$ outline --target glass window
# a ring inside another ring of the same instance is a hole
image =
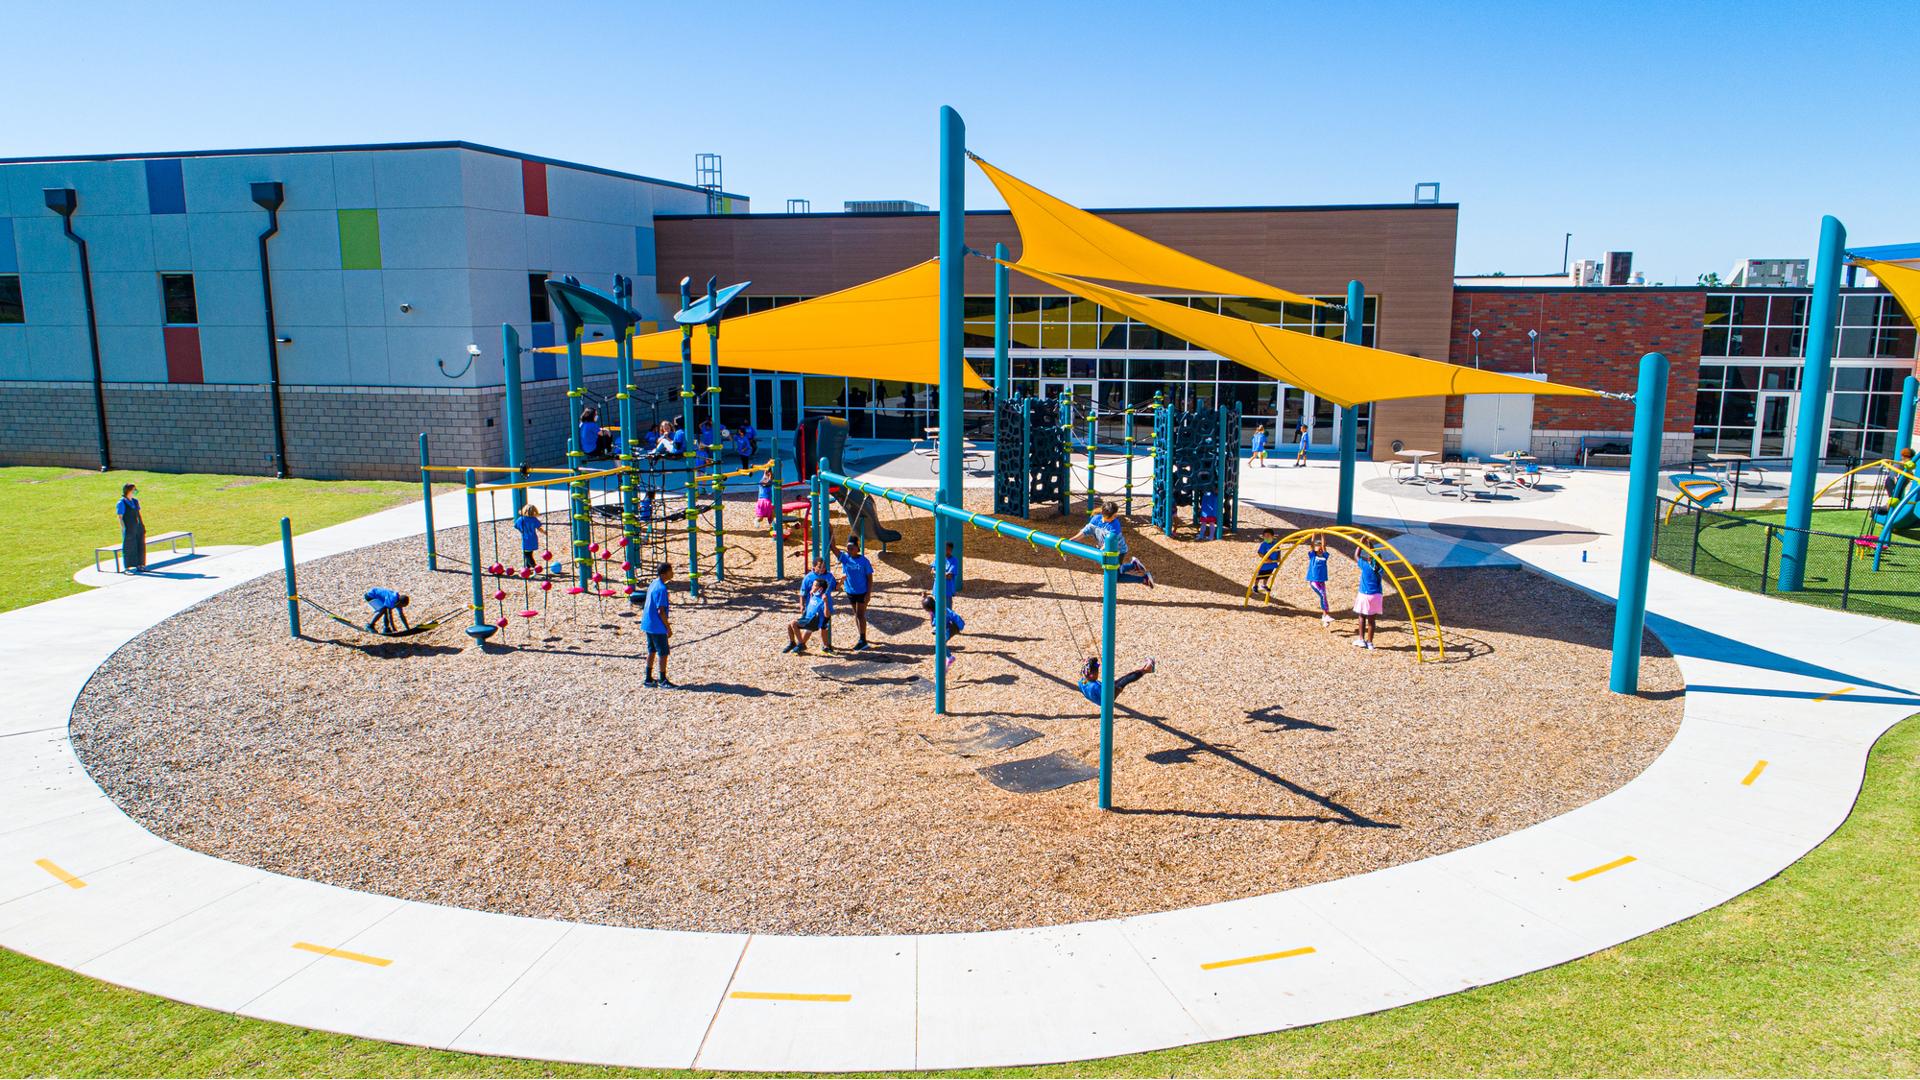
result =
[[[1878,325],[1880,302],[1882,298],[1878,295],[1856,295],[1842,297],[1841,325],[1871,327]]]
[[[1314,306],[1303,303],[1290,302],[1283,304],[1282,324],[1286,326],[1293,327],[1310,327],[1314,320]]]
[[[1708,326],[1703,331],[1701,352],[1703,356],[1723,356],[1728,355],[1729,342],[1729,330],[1723,326]]]
[[[1068,329],[1068,347],[1076,351],[1095,351],[1099,346],[1099,325],[1095,323],[1072,323]]]
[[[1099,377],[1104,381],[1113,381],[1124,380],[1126,376],[1126,361],[1124,357],[1116,358],[1100,358],[1098,366]]]
[[[1868,397],[1864,423],[1867,427],[1879,429],[1896,430],[1898,426],[1899,395],[1895,394],[1873,394]]]
[[[1694,421],[1696,428],[1703,426],[1711,427],[1717,423],[1720,410],[1720,396],[1717,392],[1700,392],[1696,396],[1696,409]]]
[[[1833,389],[1841,391],[1866,391],[1869,386],[1871,369],[1855,367],[1835,367],[1833,371]]]
[[[1185,359],[1165,359],[1134,357],[1129,362],[1131,380],[1137,383],[1143,381],[1156,384],[1168,384],[1184,381],[1186,364]]]
[[[1765,355],[1765,329],[1761,327],[1736,327],[1731,328],[1729,335],[1729,355],[1751,357],[1760,357]]]
[[[161,278],[163,298],[164,320],[169,325],[188,325],[197,324],[197,305],[193,275],[183,273],[162,273]]]
[[[1749,392],[1728,392],[1723,395],[1723,401],[1720,420],[1723,427],[1753,427],[1756,419],[1756,394]]]
[[[546,323],[552,321],[549,297],[545,286],[548,275],[544,272],[530,272],[528,276],[530,318],[532,323]]]
[[[1803,355],[1804,343],[1804,329],[1799,326],[1784,327],[1775,325],[1767,331],[1765,355],[1771,357],[1795,357]]]
[[[1832,395],[1831,421],[1834,426],[1859,427],[1864,424],[1867,412],[1867,395],[1859,393],[1836,393]]]
[[[1256,323],[1276,325],[1282,322],[1282,305],[1279,301],[1251,298],[1224,298],[1221,302],[1221,313],[1233,317]]]
[[[1705,298],[1703,325],[1708,326],[1723,325],[1731,321],[1732,305],[1732,297],[1727,295],[1710,295]]]
[[[1042,378],[1065,378],[1068,374],[1068,360],[1063,357],[1048,357],[1040,360],[1040,373]]]
[[[1770,365],[1762,369],[1761,388],[1771,390],[1797,390],[1799,368]]]
[[[1916,329],[1910,324],[1903,326],[1884,325],[1876,334],[1875,357],[1911,359],[1916,356]]]
[[[963,344],[965,348],[990,348],[994,346],[993,326],[992,322],[965,322],[963,326]]]
[[[1769,298],[1765,296],[1740,295],[1734,298],[1733,313],[1733,322],[1740,325],[1765,325],[1768,321],[1768,310]]]
[[[963,302],[963,319],[972,320],[991,320],[994,313],[994,300],[992,296],[966,296]]]
[[[1095,360],[1090,357],[1068,357],[1068,377],[1078,379],[1091,379],[1096,377],[1095,366]]]
[[[1848,325],[1841,328],[1838,333],[1834,355],[1838,357],[1868,358],[1872,356],[1877,332],[1876,328]]]
[[[1092,326],[1097,325],[1099,321],[1099,306],[1092,301],[1077,297],[1067,297],[1066,302],[1066,315],[1070,322]]]
[[[1103,321],[1101,325],[1101,335],[1098,345],[1099,349],[1126,349],[1128,340],[1128,325],[1125,321],[1113,322]]]
[[[1804,296],[1777,296],[1770,299],[1768,322],[1774,326],[1805,327],[1808,298]]]
[[[1221,405],[1239,405],[1243,416],[1271,417],[1276,414],[1277,386],[1272,380],[1262,383],[1219,383],[1217,398]]]
[[[1065,296],[1046,296],[1039,298],[1039,319],[1044,323],[1059,323],[1064,324],[1067,318],[1067,312],[1069,297]]]
[[[1196,297],[1187,297],[1187,305],[1192,309],[1215,314],[1220,314],[1220,302],[1218,297]]]
[[[1728,365],[1723,368],[1724,376],[1723,384],[1726,388],[1752,390],[1758,388],[1760,371],[1757,367],[1741,365]]]
[[[1700,369],[1699,387],[1703,389],[1721,387],[1724,382],[1726,369],[1724,365],[1712,364],[1703,364]]]
[[[838,414],[844,409],[847,379],[838,377],[806,376],[804,380],[805,409],[810,413],[825,413]]]
[[[1219,360],[1210,355],[1190,359],[1188,363],[1188,379],[1197,382],[1210,382],[1217,378],[1238,378],[1239,376],[1226,373],[1223,368],[1239,368],[1231,361]]]
[[[1016,357],[1009,360],[1012,378],[1029,380],[1037,378],[1039,361],[1031,357]]]
[[[1009,301],[1009,320],[1017,322],[1028,322],[1037,321],[1040,304],[1040,298],[1036,296],[1010,296]]]
[[[24,323],[24,309],[20,278],[16,273],[12,275],[0,275],[0,324],[15,324]]]
[[[1039,328],[1040,332],[1039,347],[1047,349],[1064,349],[1070,347],[1070,328],[1065,322],[1043,322]]]

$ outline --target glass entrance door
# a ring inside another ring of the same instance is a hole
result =
[[[1096,384],[1095,380],[1074,380],[1054,379],[1040,381],[1040,393],[1045,398],[1062,397],[1071,403],[1072,413],[1077,420],[1083,420],[1089,410],[1095,404]]]
[[[1792,451],[1792,429],[1797,393],[1780,392],[1774,393],[1763,392],[1759,394],[1757,422],[1753,456],[1757,458],[1776,458],[1789,456]]]
[[[795,431],[801,415],[800,377],[791,375],[754,375],[752,385],[754,425],[762,434],[776,432],[774,401],[777,393],[779,402],[779,430],[785,432]]]

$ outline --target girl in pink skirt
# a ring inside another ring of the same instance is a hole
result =
[[[761,469],[758,484],[758,497],[756,505],[756,521],[770,521],[774,518],[773,499],[774,495],[771,471],[771,464]]]
[[[1355,557],[1358,570],[1358,585],[1353,609],[1359,617],[1360,631],[1352,640],[1353,646],[1373,650],[1378,617],[1384,611],[1384,595],[1380,569],[1371,552],[1365,546],[1357,546]]]

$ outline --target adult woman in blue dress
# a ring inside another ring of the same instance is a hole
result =
[[[115,511],[121,522],[122,534],[121,544],[123,565],[128,572],[140,573],[146,564],[145,549],[145,529],[135,483],[123,484],[122,496],[116,505]]]

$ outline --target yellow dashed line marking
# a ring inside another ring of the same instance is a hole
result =
[[[378,967],[386,967],[393,963],[392,959],[378,957],[319,945],[306,942],[295,942],[292,948],[325,956],[343,959]]]
[[[1768,765],[1768,761],[1763,759],[1757,761],[1750,771],[1740,783],[1744,786],[1752,786]]]
[[[42,858],[36,860],[35,864],[64,884],[73,889],[78,889],[86,887],[86,882],[67,871],[48,859]]]
[[[844,1003],[851,1001],[851,995],[843,993],[791,993],[779,992],[735,991],[729,994],[730,999],[767,1001]]]
[[[1851,692],[1857,687],[1847,686],[1823,695],[1816,696],[1811,700],[1818,702],[1828,700]]]
[[[1200,964],[1201,969],[1207,971],[1311,954],[1317,952],[1314,947],[1309,946],[1287,950]]]
[[[1578,882],[1629,864],[1636,861],[1636,857],[1628,855],[1598,866],[1570,875],[1567,880],[1571,882]]]

